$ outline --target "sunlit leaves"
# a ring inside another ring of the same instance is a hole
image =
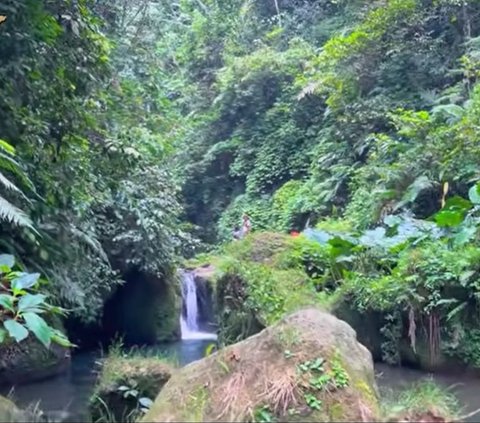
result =
[[[3,322],[3,324],[9,335],[10,336],[16,340],[16,342],[20,342],[27,338],[29,333],[25,326],[16,321],[12,319],[8,319]]]

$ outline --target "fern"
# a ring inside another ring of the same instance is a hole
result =
[[[21,226],[32,227],[32,223],[28,216],[21,210],[12,204],[4,198],[0,196],[0,220],[6,221],[16,225]]]
[[[14,191],[18,193],[21,193],[21,190],[19,188],[0,172],[0,184],[4,186],[7,190]]]
[[[14,160],[15,149],[10,144],[3,140],[0,140],[0,168],[7,171],[18,178],[28,187],[32,187],[33,185],[26,175],[18,162]],[[33,228],[32,223],[26,213],[17,207],[4,197],[0,192],[0,221],[5,221],[18,226],[24,226]],[[29,201],[20,188],[17,187],[4,173],[0,172],[0,188],[2,187],[7,191],[15,192]]]

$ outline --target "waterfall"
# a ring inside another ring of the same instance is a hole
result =
[[[181,333],[182,340],[195,339],[217,339],[216,335],[212,333],[203,332],[199,330],[199,314],[197,292],[197,288],[194,277],[193,272],[181,272],[182,290],[182,299],[183,305],[180,319]]]

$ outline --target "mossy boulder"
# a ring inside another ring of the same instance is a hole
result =
[[[93,421],[97,421],[108,412],[118,421],[124,421],[128,417],[134,417],[141,407],[143,398],[153,400],[170,378],[174,370],[174,366],[155,357],[145,357],[134,355],[123,355],[116,353],[107,357],[103,363],[97,384],[90,402],[90,411]]]
[[[67,371],[70,365],[70,350],[54,344],[47,348],[31,335],[28,338],[20,343],[12,342],[0,345],[0,385],[13,385],[45,379]]]
[[[206,257],[192,270],[200,287],[205,283],[214,288],[214,307],[217,317],[219,338],[222,343],[229,344],[244,339],[277,322],[286,314],[310,306],[319,306],[325,296],[318,293],[301,260],[294,259],[289,256],[296,253],[296,244],[299,240],[283,234],[263,232],[253,234],[241,240],[225,245],[221,255]]]
[[[274,325],[239,343],[230,346],[183,368],[176,372],[162,390],[148,413],[143,419],[144,422],[159,422],[250,421],[272,419],[283,421],[313,422],[330,421],[371,421],[378,417],[377,389],[375,383],[372,358],[367,349],[357,342],[354,330],[346,323],[329,314],[314,308],[299,311],[284,318]]]

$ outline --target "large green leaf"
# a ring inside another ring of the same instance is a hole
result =
[[[11,319],[4,321],[4,325],[5,329],[9,332],[7,333],[18,342],[20,342],[27,338],[29,333],[28,331],[23,325],[12,319]]]
[[[28,312],[34,312],[36,313],[42,310],[38,306],[43,305],[47,296],[40,294],[32,295],[34,294],[24,294],[19,301],[18,306],[18,310],[23,313]]]
[[[434,215],[434,219],[438,226],[443,227],[452,227],[457,226],[463,222],[464,218],[464,213],[461,211],[457,211],[443,210]]]
[[[0,306],[12,312],[14,312],[14,302],[15,298],[13,296],[6,294],[0,294]]]
[[[50,345],[53,333],[52,334],[52,330],[43,318],[34,313],[24,313],[22,317],[24,318],[26,325],[30,331],[34,333],[37,338],[47,349]]]
[[[11,283],[12,289],[17,290],[17,291],[27,289],[33,287],[37,282],[40,277],[40,273],[19,273],[17,277],[13,279]]]
[[[446,202],[444,207],[443,210],[456,211],[461,211],[466,212],[472,208],[472,204],[470,201],[459,196],[456,196],[449,198]]]
[[[386,229],[382,227],[378,227],[374,229],[366,231],[361,237],[360,240],[361,244],[368,247],[383,246],[382,243],[385,239],[386,233]]]
[[[472,240],[475,236],[478,228],[475,226],[471,226],[461,225],[460,228],[459,232],[455,235],[454,239],[454,243],[457,245],[463,245]]]
[[[469,193],[469,198],[472,203],[476,205],[480,205],[480,184],[477,184],[470,188]]]
[[[1,254],[0,257],[0,266],[5,266],[9,268],[10,269],[12,269],[15,264],[15,259],[13,255],[7,254]]]

